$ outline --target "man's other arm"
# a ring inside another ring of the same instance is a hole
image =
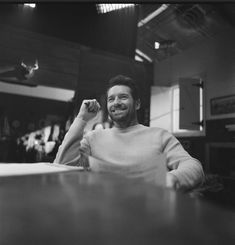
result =
[[[200,162],[196,159],[190,156],[184,149],[178,140],[172,135],[166,131],[164,131],[162,139],[163,141],[163,151],[166,155],[167,162],[167,166],[169,170],[167,178],[175,184],[176,189],[189,190],[203,183],[204,179],[204,174],[202,166]]]

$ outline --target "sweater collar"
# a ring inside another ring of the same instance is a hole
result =
[[[126,128],[121,128],[113,127],[112,130],[114,132],[121,132],[119,133],[129,132],[133,131],[142,127],[144,125],[139,124],[135,124],[137,125],[130,126]]]

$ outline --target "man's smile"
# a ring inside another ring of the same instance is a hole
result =
[[[127,108],[123,106],[121,107],[115,107],[111,108],[111,110],[110,111],[115,114],[118,114],[123,112],[126,111]]]
[[[117,115],[124,113],[126,110],[127,109],[122,110],[124,109],[115,109],[117,110],[113,110],[112,113],[112,114]]]

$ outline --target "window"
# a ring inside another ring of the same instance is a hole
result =
[[[151,92],[150,117],[150,126],[154,126],[163,128],[176,135],[177,136],[201,136],[205,135],[205,132],[203,124],[204,114],[203,94],[202,81],[199,79],[184,79],[177,84],[171,87],[157,87],[159,86],[152,87]]]
[[[199,91],[199,122],[198,120],[199,125],[199,129],[197,130],[181,129],[180,126],[180,90],[179,85],[176,85],[172,87],[172,129],[172,133],[194,133],[203,132],[204,130],[204,128],[202,124],[199,123],[202,122],[203,122],[203,90],[200,86]]]

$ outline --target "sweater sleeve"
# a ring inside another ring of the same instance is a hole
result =
[[[163,141],[163,153],[166,154],[167,166],[170,171],[169,173],[172,174],[178,179],[179,183],[181,189],[191,189],[203,183],[204,179],[204,174],[202,166],[200,162],[196,159],[190,156],[184,149],[178,140],[172,135],[166,131],[165,132],[164,130],[162,139]]]
[[[82,156],[82,153],[86,153],[89,154],[90,149],[88,141],[84,138],[83,137],[84,129],[86,125],[86,122],[81,119],[77,117],[76,117],[65,136],[62,143],[59,148],[56,157],[54,161],[54,163],[69,165],[78,165],[81,160]]]

